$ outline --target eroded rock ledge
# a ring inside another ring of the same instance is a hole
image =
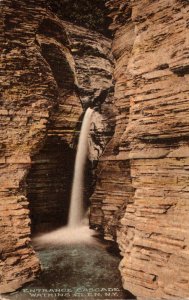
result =
[[[139,298],[159,299],[184,298],[189,296],[189,191],[188,187],[189,179],[189,101],[189,42],[188,38],[189,8],[188,1],[175,0],[169,1],[160,0],[156,1],[130,1],[117,0],[108,2],[113,21],[112,28],[115,33],[113,45],[113,53],[116,60],[115,75],[116,82],[115,93],[115,105],[119,111],[114,136],[100,160],[98,172],[99,176],[96,190],[92,198],[92,213],[91,220],[103,230],[107,239],[117,240],[123,256],[120,267],[124,288],[129,290]],[[100,216],[96,220],[95,215]]]

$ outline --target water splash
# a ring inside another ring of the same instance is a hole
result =
[[[36,246],[72,244],[78,244],[83,243],[87,244],[94,243],[94,239],[95,231],[90,229],[89,230],[88,219],[86,216],[84,218],[83,198],[84,178],[85,164],[87,159],[88,151],[88,136],[90,128],[91,116],[94,110],[88,108],[85,114],[82,124],[78,145],[75,164],[73,181],[72,188],[70,208],[69,210],[68,225],[48,233],[36,236],[33,241]]]
[[[95,237],[95,233],[93,230],[89,229],[89,225],[81,224],[78,228],[70,227],[66,226],[45,234],[40,235],[33,238],[33,243],[36,248],[41,246],[43,247],[48,246],[48,247],[52,246],[56,246],[76,244],[92,244],[95,242],[94,235]]]
[[[88,108],[84,116],[80,133],[77,152],[76,157],[74,172],[74,175],[72,187],[71,200],[69,212],[68,223],[68,227],[77,227],[81,222],[84,216],[83,201],[83,194],[84,178],[84,174],[85,166],[87,158],[88,150],[88,136],[90,128],[91,116],[93,112],[93,110],[89,108]]]

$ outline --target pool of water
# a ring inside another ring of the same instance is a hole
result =
[[[91,300],[96,299],[135,299],[132,295],[123,290],[121,282],[120,275],[118,268],[120,258],[117,253],[110,243],[100,241],[94,238],[93,237],[93,242],[87,243],[83,241],[79,243],[63,244],[58,244],[54,243],[50,244],[36,243],[35,247],[42,265],[42,272],[36,281],[26,286],[20,291],[7,296],[7,299],[17,300],[40,299],[71,299]]]

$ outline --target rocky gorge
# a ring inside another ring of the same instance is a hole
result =
[[[120,248],[122,257],[119,268],[124,288],[142,299],[180,299],[189,297],[189,206],[188,202],[189,186],[189,118],[189,3],[185,0],[126,0],[111,0],[106,3],[112,21],[110,28],[113,33],[113,41],[99,33],[60,19],[51,11],[45,7],[45,1],[3,0],[1,4],[2,16],[2,93],[0,115],[1,129],[0,138],[0,196],[0,294],[12,292],[34,279],[40,272],[40,264],[31,242],[31,232],[46,231],[66,224],[67,218],[76,146],[83,113],[88,106],[93,107],[95,111],[91,124],[91,131],[89,141],[91,150],[88,165],[88,171],[86,183],[86,198],[90,198],[90,226],[100,231],[105,239],[116,242]]]

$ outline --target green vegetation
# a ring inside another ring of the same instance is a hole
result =
[[[98,31],[107,36],[110,36],[110,32],[108,28],[110,20],[107,17],[107,10],[105,6],[106,0],[47,0],[47,4],[48,8],[58,15],[62,19],[87,28]]]

